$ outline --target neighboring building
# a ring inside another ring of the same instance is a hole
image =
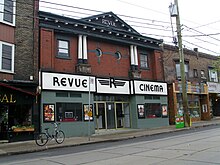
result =
[[[215,105],[215,101],[219,90],[211,90],[210,86],[217,85],[219,81],[218,80],[218,76],[217,72],[213,68],[213,63],[218,57],[210,55],[203,53],[201,53],[196,49],[193,51],[184,48],[185,66],[185,74],[187,83],[186,87],[187,89],[188,107],[189,111],[192,121],[209,120],[212,116],[217,114],[218,110],[220,113],[220,109]],[[163,61],[164,63],[164,74],[165,80],[168,84],[169,98],[168,97],[169,103],[168,109],[169,111],[170,124],[175,124],[175,116],[183,111],[182,103],[181,90],[181,82],[180,69],[179,58],[178,47],[173,46],[169,45],[164,45]]]
[[[72,136],[81,136],[88,135],[89,131],[94,134],[95,129],[141,128],[148,128],[166,126],[169,124],[167,109],[167,85],[164,80],[162,57],[160,45],[163,41],[143,36],[127,24],[112,12],[96,15],[88,18],[78,19],[73,19],[46,12],[39,12],[40,24],[40,63],[41,79],[40,83],[41,89],[41,97],[40,116],[42,128],[51,127],[50,122],[58,121],[62,123],[61,126],[65,132],[67,137]],[[90,113],[88,106],[90,103],[92,105]],[[87,125],[90,119],[90,126]]]
[[[0,139],[8,139],[11,141],[21,140],[33,138],[33,128],[30,132],[23,128],[25,127],[29,127],[37,122],[38,118],[37,102],[35,93],[37,88],[38,82],[38,28],[37,20],[38,8],[38,0],[28,0],[30,1],[20,0],[16,1],[12,0],[0,0],[0,121],[1,125],[0,130]],[[11,128],[19,127],[23,127],[21,132],[17,132]]]

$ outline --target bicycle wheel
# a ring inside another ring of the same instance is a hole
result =
[[[37,135],[36,136],[35,141],[38,146],[44,146],[48,141],[48,135],[47,137],[46,133],[41,133]]]
[[[59,132],[58,130],[55,136],[55,139],[58,144],[64,143],[63,142],[65,138],[65,135],[63,131],[59,130]]]

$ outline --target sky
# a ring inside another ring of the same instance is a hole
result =
[[[145,36],[158,39],[163,39],[164,43],[171,45],[174,45],[173,41],[173,37],[176,37],[176,17],[170,17],[169,7],[171,3],[174,4],[174,0],[100,0],[40,0],[40,10],[54,13],[73,18],[78,19],[111,11],[140,33]],[[219,10],[220,2],[219,0],[178,0],[179,12],[183,45],[183,47],[193,51],[195,47],[199,49],[197,51],[217,56],[220,56],[220,14]]]

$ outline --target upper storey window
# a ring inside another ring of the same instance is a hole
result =
[[[148,59],[148,54],[141,54],[140,57],[140,64],[141,68],[149,68]]]
[[[69,58],[70,57],[69,52],[69,41],[65,40],[62,40],[58,39],[58,55],[57,53],[58,57]]]
[[[14,45],[12,44],[7,43],[3,42],[0,42],[0,71],[4,72],[8,72],[13,73],[14,71]]]
[[[13,25],[14,27],[15,23],[15,8],[16,4],[15,0],[0,0],[0,22],[2,22],[6,24]]]

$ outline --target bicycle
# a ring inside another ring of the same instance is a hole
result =
[[[47,144],[50,138],[52,141],[52,139],[56,139],[54,140],[59,144],[63,143],[65,138],[65,135],[63,131],[58,128],[58,125],[61,123],[54,122],[56,123],[51,123],[54,124],[54,130],[52,134],[50,134],[48,130],[49,130],[49,128],[45,128],[45,132],[42,132],[38,134],[35,138],[35,141],[38,146],[43,146]]]

